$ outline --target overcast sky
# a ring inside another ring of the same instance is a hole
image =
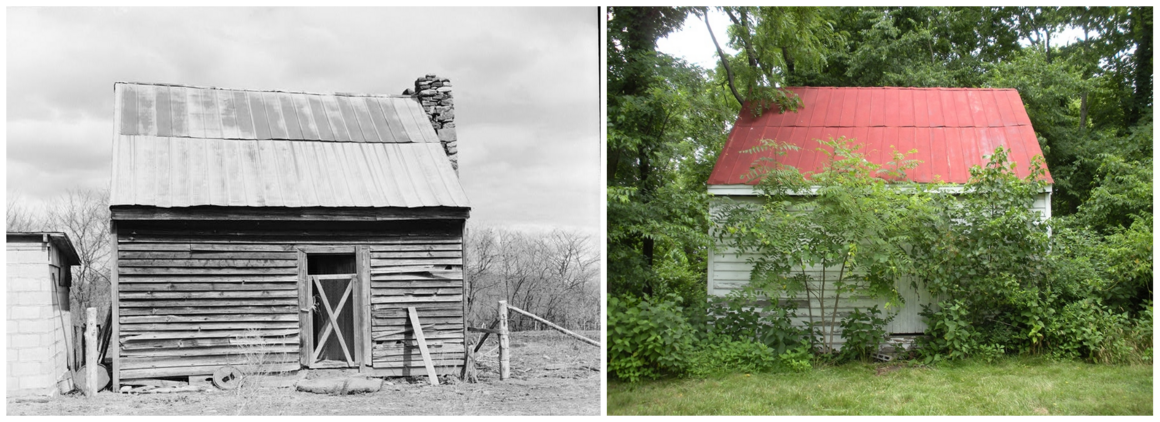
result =
[[[599,21],[603,16],[594,8],[467,9],[361,8],[213,8],[186,9],[146,8],[7,8],[7,59],[6,194],[37,204],[70,188],[106,188],[110,178],[114,81],[152,82],[262,90],[399,94],[428,72],[450,79],[454,88],[461,182],[472,203],[471,223],[536,229],[560,227],[596,235],[601,209],[599,92]]]

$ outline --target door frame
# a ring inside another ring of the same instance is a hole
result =
[[[362,372],[369,368],[373,361],[371,353],[370,273],[369,248],[364,245],[297,245],[298,278],[298,295],[300,336],[300,363],[302,367],[313,368],[314,334],[314,326],[311,314],[312,300],[312,283],[309,277],[307,264],[308,254],[353,254],[355,258],[356,274],[357,278],[352,290],[351,302],[348,306],[353,306],[354,338],[352,342],[354,346],[352,352],[355,365]]]

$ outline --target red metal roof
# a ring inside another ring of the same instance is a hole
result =
[[[1035,156],[1043,155],[1018,91],[1011,89],[929,88],[898,88],[788,87],[802,99],[802,106],[795,112],[780,113],[773,109],[755,118],[747,109],[742,111],[708,180],[708,185],[733,185],[745,183],[743,179],[756,159],[763,156],[774,157],[773,151],[746,154],[741,152],[759,145],[761,139],[770,139],[798,146],[799,151],[790,151],[776,159],[803,172],[820,172],[825,155],[818,150],[821,146],[817,141],[843,136],[862,146],[860,150],[872,162],[883,163],[889,160],[893,148],[903,153],[915,148],[918,152],[906,157],[921,160],[919,166],[907,172],[908,179],[922,183],[936,182],[967,183],[971,166],[987,164],[983,154],[990,155],[999,145],[1010,149],[1009,160],[1016,162],[1016,175],[1024,178],[1030,173],[1029,162]],[[1045,180],[1053,182],[1049,173]]]

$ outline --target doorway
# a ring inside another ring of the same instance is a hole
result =
[[[355,327],[356,296],[359,292],[355,254],[307,254],[307,275],[311,336],[313,348],[310,352],[309,368],[336,368],[357,366],[360,360],[356,350],[357,341]]]

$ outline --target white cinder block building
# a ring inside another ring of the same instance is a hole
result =
[[[75,347],[69,305],[69,291],[71,284],[71,265],[79,265],[79,258],[69,238],[63,233],[42,232],[30,233],[7,232],[7,335],[6,339],[7,357],[7,397],[50,396],[71,391],[73,387],[71,371],[76,365],[73,351]]]

